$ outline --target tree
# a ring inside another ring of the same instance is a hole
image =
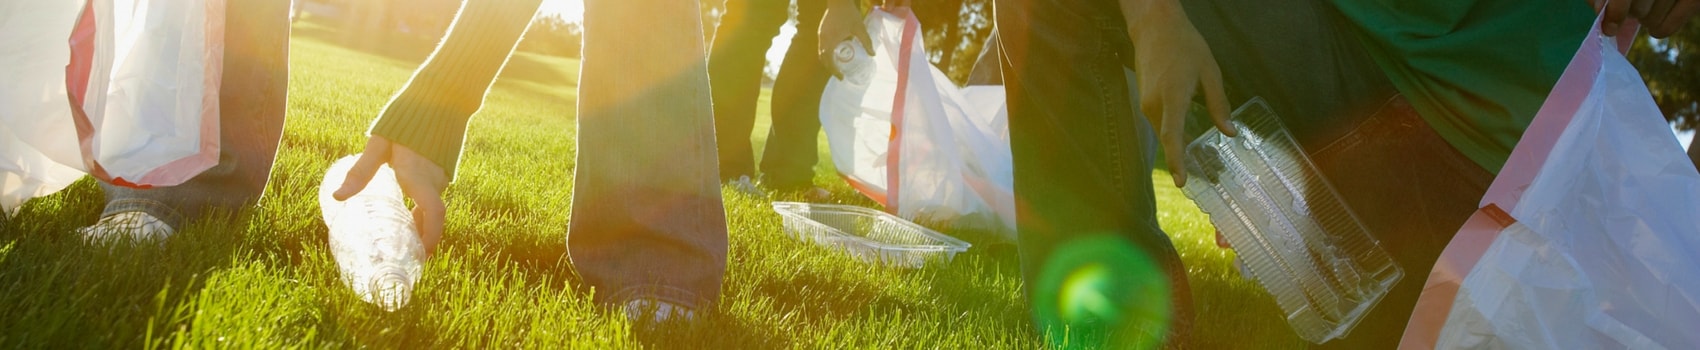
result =
[[[1690,21],[1680,32],[1662,40],[1639,36],[1628,57],[1640,72],[1665,117],[1684,130],[1700,129],[1700,105],[1695,105],[1700,99],[1700,21]]]
[[[524,38],[519,44],[518,49],[528,51],[557,56],[575,58],[580,56],[582,40],[582,22],[570,22],[558,16],[551,15],[549,16],[540,16],[534,19]]]
[[[954,81],[958,84],[964,83],[993,27],[992,12],[992,0],[920,0],[911,2],[911,8],[922,24],[922,33],[927,45],[928,59]]]
[[[1650,39],[1644,35],[1638,37],[1628,56],[1629,60],[1636,66],[1665,118],[1681,130],[1700,130],[1700,20],[1689,20],[1683,29],[1665,39]],[[1690,145],[1689,155],[1700,163],[1700,152],[1697,148],[1698,142]]]

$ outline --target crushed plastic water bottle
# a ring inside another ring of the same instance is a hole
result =
[[[866,87],[871,81],[875,72],[875,63],[855,39],[849,39],[840,43],[834,50],[834,59],[837,69],[843,74],[845,82],[860,87]]]
[[[1182,190],[1208,215],[1212,223],[1234,247],[1244,272],[1267,290],[1286,313],[1285,318],[1300,337],[1317,344],[1345,336],[1404,275],[1310,161],[1268,105],[1259,98],[1251,100],[1233,113],[1232,122],[1241,133],[1238,137],[1227,137],[1212,129],[1187,146],[1186,170],[1190,179]]]
[[[363,190],[345,201],[337,201],[332,195],[342,185],[345,175],[357,160],[358,154],[337,160],[328,170],[320,189],[319,198],[324,220],[329,229],[328,242],[345,283],[365,301],[379,306],[388,311],[394,311],[407,304],[423,269],[424,248],[393,172],[388,166],[382,166]]]

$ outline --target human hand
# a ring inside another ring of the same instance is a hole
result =
[[[333,198],[341,202],[362,191],[383,164],[389,164],[393,170],[404,195],[413,200],[415,204],[412,213],[416,228],[428,256],[433,254],[442,236],[446,212],[445,204],[441,197],[448,183],[447,174],[441,167],[428,159],[404,146],[374,134],[369,140],[364,151],[348,172],[342,187],[333,193]]]
[[[1700,0],[1619,0],[1607,2],[1603,0],[1590,0],[1596,12],[1601,12],[1605,15],[1601,22],[1601,31],[1608,36],[1616,35],[1627,18],[1636,18],[1653,38],[1663,38],[1675,33],[1682,28],[1684,24],[1700,10]]]
[[[1141,109],[1157,132],[1157,137],[1164,151],[1175,186],[1184,186],[1186,179],[1184,160],[1184,134],[1185,118],[1195,95],[1201,87],[1206,98],[1208,110],[1216,126],[1225,136],[1237,136],[1237,132],[1229,121],[1230,110],[1223,88],[1221,73],[1209,48],[1175,0],[1122,0],[1122,10],[1128,24],[1129,35],[1135,46],[1135,72],[1137,76]]]
[[[843,80],[843,74],[836,65],[834,54],[837,46],[846,39],[852,39],[859,40],[870,57],[874,55],[873,43],[863,20],[863,14],[853,0],[828,0],[829,4],[821,20],[817,34],[817,54],[822,64],[830,74]]]

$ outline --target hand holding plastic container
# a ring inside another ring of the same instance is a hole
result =
[[[393,172],[387,165],[381,167],[362,191],[344,201],[333,199],[333,193],[340,188],[348,171],[358,159],[358,154],[340,159],[330,167],[321,186],[319,198],[324,220],[329,229],[328,243],[345,283],[365,301],[382,307],[387,311],[395,311],[408,303],[412,292],[423,271],[424,248]]]
[[[1402,271],[1363,226],[1304,153],[1273,111],[1258,97],[1233,112],[1232,122],[1241,134],[1230,138],[1213,129],[1188,144],[1185,165],[1189,178],[1183,190],[1210,218],[1212,224],[1223,233],[1252,277],[1274,297],[1298,336],[1316,344],[1345,336],[1402,276]]]

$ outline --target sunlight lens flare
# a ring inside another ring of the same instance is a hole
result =
[[[1046,260],[1032,295],[1035,320],[1049,346],[1062,349],[1105,348],[1146,349],[1160,347],[1173,322],[1173,309],[1168,278],[1149,254],[1135,247],[1126,239],[1113,235],[1094,235],[1059,244]]]

